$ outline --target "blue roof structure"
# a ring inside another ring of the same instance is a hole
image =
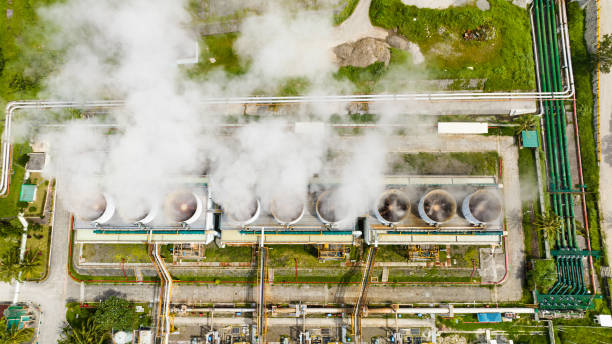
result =
[[[527,148],[538,148],[539,144],[538,135],[537,131],[533,130],[523,130],[521,133],[521,139],[522,147]]]
[[[32,184],[22,184],[20,194],[19,201],[24,202],[33,202],[35,199],[36,192],[37,186]]]
[[[478,320],[479,322],[492,323],[502,322],[502,320],[501,313],[477,313]]]

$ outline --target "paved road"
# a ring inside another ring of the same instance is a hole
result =
[[[601,148],[602,152],[600,167],[600,199],[602,215],[602,226],[608,259],[612,259],[612,195],[607,191],[612,190],[612,99],[612,73],[608,74],[600,73],[600,116]],[[612,2],[607,0],[600,1],[600,35],[612,34]]]

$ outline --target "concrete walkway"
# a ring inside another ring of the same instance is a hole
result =
[[[602,215],[602,231],[604,238],[608,260],[612,257],[612,195],[605,191],[612,190],[612,98],[608,95],[612,93],[612,74],[608,74],[600,73],[600,110],[601,152],[600,175],[600,203]],[[612,3],[609,1],[599,1],[600,5],[600,35],[612,34]]]
[[[604,238],[608,260],[612,258],[612,195],[607,191],[612,190],[612,96],[612,73],[608,74],[600,73],[600,127],[601,151],[600,174],[600,204],[602,216],[602,233]],[[599,1],[600,7],[600,35],[612,34],[612,1]]]

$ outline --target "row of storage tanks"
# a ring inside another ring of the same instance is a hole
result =
[[[123,214],[119,208],[118,214],[122,220],[129,223],[148,225],[159,217],[163,217],[165,223],[172,222],[177,223],[194,224],[208,208],[197,193],[190,191],[180,191],[168,195],[162,207],[154,205],[142,207],[141,211]],[[461,212],[466,220],[473,225],[482,225],[497,222],[501,216],[502,204],[496,192],[488,189],[480,189],[467,195],[462,201]],[[454,196],[444,189],[435,189],[425,193],[420,199],[416,209],[420,219],[433,226],[440,225],[452,219],[457,213],[457,202]],[[387,189],[378,198],[372,210],[373,216],[382,224],[391,226],[399,224],[407,220],[411,212],[411,201],[407,193],[400,189]],[[314,207],[317,218],[326,225],[334,225],[352,221],[349,209],[343,209],[336,200],[337,187],[318,193]],[[82,202],[77,210],[77,214],[82,220],[100,224],[108,224],[116,215],[115,201],[107,194],[101,193],[95,197]],[[306,206],[303,201],[283,202],[272,201],[269,212],[280,225],[290,226],[300,222],[306,212]],[[256,222],[262,212],[260,201],[254,200],[248,210],[240,215],[226,213],[226,219],[238,226],[245,226]],[[159,208],[163,208],[163,216],[159,214]],[[281,208],[279,204],[286,205]],[[293,206],[287,207],[287,203]]]

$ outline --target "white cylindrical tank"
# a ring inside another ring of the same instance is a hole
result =
[[[501,215],[502,205],[500,198],[495,193],[485,189],[480,189],[470,194],[463,200],[462,207],[462,212],[467,221],[475,225],[482,225],[498,221]]]
[[[154,220],[157,215],[159,207],[156,201],[154,204],[153,202],[149,203],[144,201],[134,209],[133,207],[128,210],[123,210],[122,206],[119,211],[125,221],[135,224],[149,224]]]
[[[107,193],[100,193],[89,197],[85,197],[76,207],[76,215],[85,221],[90,221],[94,223],[101,224],[107,223],[115,215],[115,204],[112,198]]]
[[[386,225],[391,225],[399,223],[406,219],[410,213],[410,201],[407,195],[403,191],[396,189],[390,189],[382,193],[377,200],[374,206],[374,214],[378,221]]]
[[[171,220],[182,223],[191,224],[199,219],[203,212],[203,202],[193,191],[177,191],[168,196],[165,208],[166,209],[166,213]]]
[[[435,189],[425,194],[420,200],[418,210],[420,217],[426,222],[431,225],[439,225],[451,219],[456,213],[457,204],[455,198],[448,192],[442,189]]]
[[[236,224],[241,226],[245,226],[250,224],[257,220],[260,214],[261,210],[261,206],[260,201],[256,199],[249,203],[247,207],[239,209],[231,209],[226,211],[228,217],[230,221]]]
[[[349,216],[349,210],[344,203],[336,199],[335,195],[338,189],[331,189],[325,191],[318,196],[315,205],[315,210],[318,218],[325,224],[334,225],[341,223],[347,220]]]
[[[278,200],[278,199],[271,202],[270,207],[270,211],[275,220],[280,224],[285,225],[291,225],[296,223],[300,221],[304,215],[305,211],[305,206],[304,202],[298,199],[284,200]]]

